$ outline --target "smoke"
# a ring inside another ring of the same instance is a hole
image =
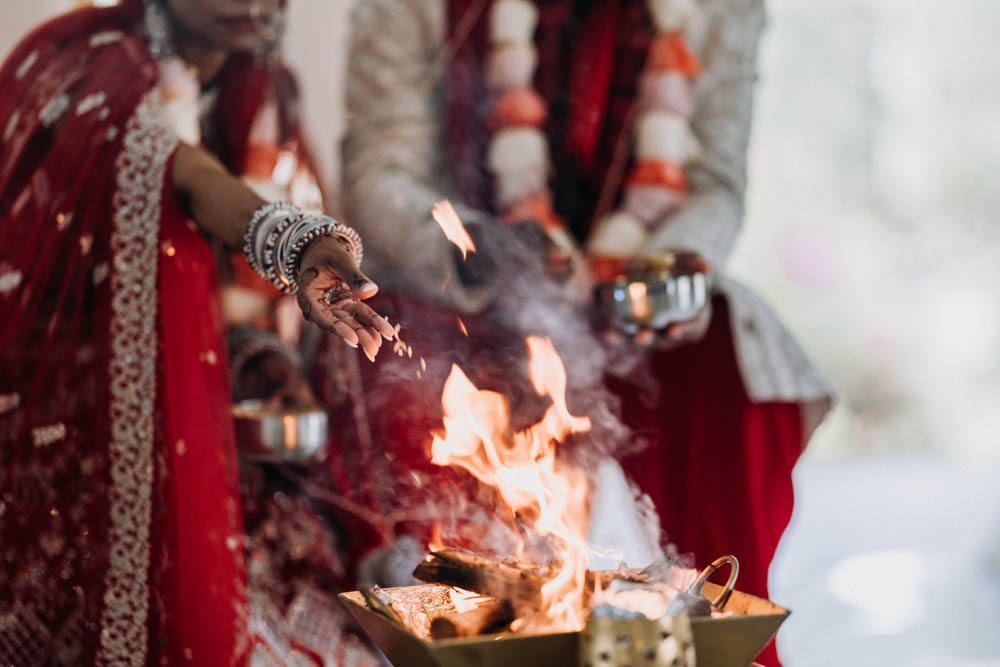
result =
[[[532,335],[551,338],[567,370],[567,396],[570,409],[575,414],[588,416],[593,423],[589,434],[577,438],[571,454],[582,468],[595,472],[603,459],[633,453],[645,446],[622,421],[620,398],[608,389],[606,378],[618,369],[637,369],[641,367],[642,352],[631,346],[610,347],[597,333],[591,309],[570,297],[579,296],[589,305],[591,294],[571,295],[566,285],[547,278],[542,259],[542,243],[536,234],[508,227],[495,229],[481,243],[496,260],[495,278],[499,289],[495,310],[498,322],[512,331],[517,347],[511,351],[508,368],[526,368],[523,338]],[[512,387],[517,396],[531,396],[533,392],[530,386]]]
[[[532,335],[551,339],[567,369],[567,401],[572,414],[590,417],[592,428],[588,433],[574,435],[558,449],[561,458],[585,471],[594,491],[592,502],[600,524],[593,529],[604,545],[617,545],[621,553],[605,553],[604,565],[610,565],[608,557],[643,567],[659,556],[659,522],[651,503],[626,482],[619,466],[608,460],[636,452],[644,445],[623,422],[619,397],[607,388],[607,375],[628,372],[631,381],[642,368],[642,353],[631,346],[610,347],[598,337],[588,309],[567,296],[567,287],[547,277],[542,258],[542,236],[527,228],[481,225],[471,227],[477,250],[458,264],[464,282],[486,284],[496,289],[496,299],[486,315],[469,321],[470,339],[455,335],[459,329],[453,311],[417,312],[404,306],[391,315],[402,327],[395,357],[387,349],[381,352],[375,381],[363,387],[378,456],[375,462],[377,478],[391,483],[380,484],[385,506],[403,504],[434,517],[446,544],[511,556],[520,543],[517,518],[498,512],[494,493],[458,471],[414,467],[412,458],[398,454],[399,443],[384,442],[392,437],[383,422],[388,414],[394,423],[405,423],[411,437],[425,434],[428,445],[433,431],[440,429],[441,399],[444,382],[453,364],[460,366],[478,388],[501,392],[510,402],[512,429],[519,430],[538,422],[550,401],[538,396],[527,374],[528,356],[525,339]],[[523,545],[537,555],[544,551],[544,545]],[[610,463],[618,476],[608,474]]]

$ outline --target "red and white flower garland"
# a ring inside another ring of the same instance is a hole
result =
[[[625,182],[623,206],[598,222],[587,242],[587,250],[595,262],[613,266],[641,254],[650,233],[683,203],[688,190],[684,166],[699,155],[700,147],[689,126],[693,107],[692,83],[701,66],[687,45],[685,33],[696,16],[695,0],[646,0],[657,29],[640,82],[634,165]],[[547,118],[547,104],[531,86],[539,57],[533,39],[538,17],[537,8],[528,0],[498,0],[492,4],[489,29],[490,45],[485,67],[486,86],[498,97],[487,122],[492,134],[486,161],[494,179],[495,198],[505,222],[537,220],[559,246],[570,250],[574,245],[563,223],[553,211],[548,182],[550,166],[548,141],[541,129]]]

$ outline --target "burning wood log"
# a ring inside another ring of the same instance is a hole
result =
[[[413,576],[422,581],[449,585],[476,592],[496,599],[509,601],[515,610],[527,609],[538,610],[541,603],[541,587],[555,574],[549,567],[492,557],[451,548],[446,548],[434,552],[414,570]]]
[[[540,603],[540,588],[555,574],[552,567],[479,554],[453,548],[444,548],[431,553],[412,573],[415,578],[424,582],[450,585],[501,600],[509,600],[517,611],[537,610]],[[587,571],[587,592],[608,587],[613,580],[644,581],[643,573],[637,570],[616,570],[612,571]]]
[[[430,625],[430,633],[433,639],[476,636],[498,632],[506,628],[515,618],[514,608],[507,600],[488,599],[472,609],[464,612],[455,612],[446,614],[433,619]]]
[[[640,570],[589,570],[586,574],[587,590],[600,589],[604,589],[610,586],[613,581],[620,580],[635,582],[640,582],[647,581]]]

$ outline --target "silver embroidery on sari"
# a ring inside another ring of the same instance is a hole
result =
[[[123,32],[116,30],[95,33],[90,39],[90,46],[93,48],[113,43],[119,41],[123,36]]]
[[[161,117],[157,90],[146,93],[128,122],[120,153],[116,161],[116,187],[112,203],[113,225],[111,244],[113,267],[111,279],[112,302],[110,384],[111,439],[110,444],[110,560],[105,580],[98,664],[145,665],[148,633],[151,502],[153,479],[154,412],[156,383],[156,318],[157,242],[161,213],[161,195],[167,160],[178,142]]]
[[[65,424],[61,423],[57,423],[36,427],[31,430],[32,439],[35,447],[44,447],[52,444],[66,437],[67,430]]]
[[[93,285],[99,285],[109,274],[110,269],[107,262],[101,262],[94,267],[92,278]]]
[[[3,137],[4,142],[8,141],[12,138],[20,120],[21,115],[20,110],[15,110],[11,115],[6,126]]]
[[[101,106],[106,100],[106,94],[102,91],[88,95],[81,100],[77,105],[76,110],[76,115],[81,116]]]
[[[0,294],[6,294],[17,288],[21,283],[23,279],[23,273],[19,270],[15,270],[10,272],[0,273]]]
[[[16,393],[0,394],[0,415],[13,411],[20,406],[20,394],[15,392]]]
[[[67,94],[62,94],[53,98],[43,107],[39,113],[39,117],[45,127],[50,127],[58,121],[69,108],[71,104],[71,97]]]
[[[17,79],[21,79],[24,77],[37,61],[39,57],[39,53],[37,50],[33,50],[21,63],[18,67],[15,74]]]

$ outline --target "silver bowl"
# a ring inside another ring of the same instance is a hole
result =
[[[611,282],[600,284],[595,287],[596,299],[603,313],[609,317],[627,334],[635,334],[643,328],[658,330],[677,322],[686,322],[695,318],[708,301],[708,288],[706,276],[703,272],[677,275],[664,274],[635,280],[623,277]]]
[[[252,459],[276,463],[296,463],[301,464],[319,461],[325,458],[327,452],[329,431],[329,419],[326,412],[317,408],[283,409],[269,409],[261,400],[246,400],[231,406],[238,448],[243,455]]]

